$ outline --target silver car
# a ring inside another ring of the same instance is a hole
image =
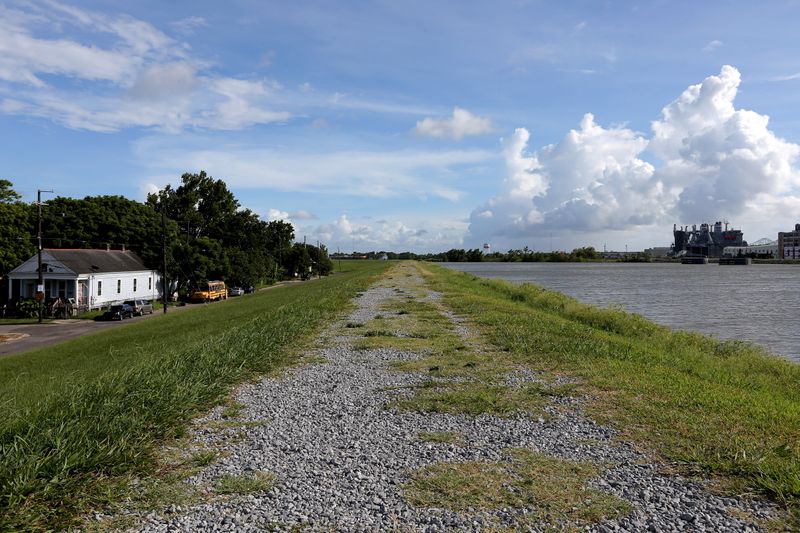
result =
[[[132,300],[128,301],[123,302],[130,306],[133,310],[133,316],[141,316],[146,313],[148,314],[152,314],[154,310],[152,305],[150,301],[146,300]]]

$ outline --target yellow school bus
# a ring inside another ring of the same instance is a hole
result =
[[[208,281],[202,283],[195,291],[190,294],[190,300],[206,302],[219,300],[227,298],[227,290],[224,281]]]

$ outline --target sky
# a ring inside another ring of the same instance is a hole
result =
[[[297,239],[320,240],[332,250],[442,251],[453,248],[568,250],[581,246],[618,250],[670,245],[673,226],[724,220],[744,231],[745,239],[774,238],[800,221],[800,42],[798,1],[468,1],[305,1],[233,0],[218,2],[0,0],[0,178],[9,179],[27,202],[35,200],[37,189],[51,189],[62,196],[122,195],[139,201],[168,184],[178,186],[182,173],[204,171],[225,182],[242,204],[266,220],[283,219],[295,224]]]

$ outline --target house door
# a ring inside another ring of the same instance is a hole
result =
[[[77,306],[78,304],[79,309],[83,309],[84,307],[88,306],[88,280],[79,280],[78,285]]]

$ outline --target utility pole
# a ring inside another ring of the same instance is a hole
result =
[[[166,229],[166,194],[162,194],[161,198],[162,232],[162,295],[163,313],[167,314],[168,288],[166,246],[167,242]],[[188,241],[188,221],[187,223],[187,243]]]
[[[317,240],[317,246],[318,258],[317,265],[318,275],[318,279],[321,279],[321,248],[319,240]]]
[[[38,244],[38,278],[36,299],[38,300],[38,322],[40,325],[43,321],[44,284],[43,272],[42,265],[42,228],[43,224],[42,207],[41,194],[44,192],[49,193],[53,193],[53,190],[37,190],[38,222],[38,232],[37,236]]]

